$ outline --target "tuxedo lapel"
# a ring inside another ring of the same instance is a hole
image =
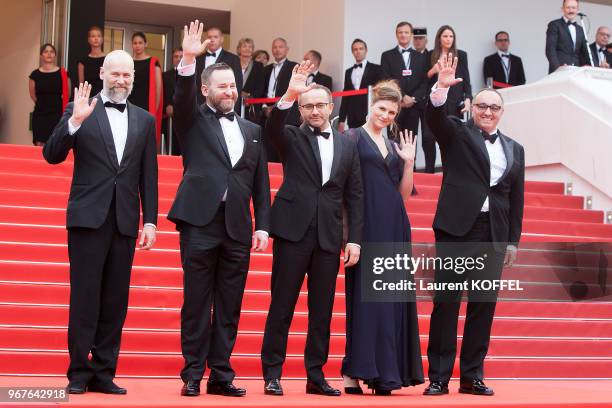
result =
[[[220,146],[224,154],[227,163],[230,168],[231,166],[231,162],[228,149],[225,140],[221,126],[218,119],[214,115],[214,113],[210,110],[206,104],[201,107],[203,116],[209,116],[205,122],[211,127]]]
[[[489,155],[487,150],[482,132],[479,128],[475,126],[472,118],[468,123],[468,127],[470,136],[478,148],[481,154],[481,159],[480,161],[483,165],[487,179],[487,181],[490,177],[490,160]]]
[[[561,17],[560,21],[561,27],[562,25],[562,30],[565,34],[570,46],[573,50],[575,48],[573,42],[569,28],[569,27]],[[578,41],[578,27],[576,27],[576,38]]]
[[[137,131],[138,123],[134,107],[131,103],[127,102],[128,121],[127,138],[121,162],[119,171],[126,168],[129,162],[130,157],[133,152],[137,137],[138,133]]]
[[[94,114],[100,128],[100,135],[106,148],[109,160],[114,169],[118,169],[119,165],[112,132],[104,104],[100,96],[98,95],[98,100],[94,110]]]
[[[514,160],[513,155],[513,148],[510,141],[505,138],[507,137],[499,132],[499,138],[503,148],[504,153],[506,157],[506,161],[507,163],[506,168],[500,180],[504,179],[510,171]]]
[[[309,144],[312,150],[315,161],[316,167],[316,171],[318,175],[318,182],[322,184],[322,164],[317,138],[307,125],[303,124],[300,128],[302,130],[302,134],[306,137]]]
[[[333,157],[329,180],[328,181],[332,180],[337,172],[341,161],[341,157],[343,150],[342,141],[340,138],[341,134],[332,129],[333,137]]]

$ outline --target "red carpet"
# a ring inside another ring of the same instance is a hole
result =
[[[252,255],[237,343],[232,361],[239,377],[238,384],[248,387],[247,398],[235,399],[204,395],[194,399],[180,398],[178,374],[182,364],[180,352],[180,309],[182,301],[182,273],[178,248],[178,234],[165,218],[173,199],[182,171],[180,160],[174,157],[160,157],[160,210],[158,244],[152,252],[136,252],[129,309],[124,332],[117,381],[130,390],[127,397],[113,397],[96,394],[71,397],[70,406],[180,406],[195,405],[218,406],[311,406],[315,404],[341,406],[433,406],[437,405],[484,406],[612,406],[612,302],[516,301],[516,293],[501,292],[506,301],[498,303],[489,353],[485,367],[488,383],[497,391],[493,398],[459,395],[452,383],[450,397],[428,398],[421,396],[423,386],[405,389],[390,398],[369,396],[332,398],[305,396],[303,381],[285,381],[286,396],[281,399],[263,396],[259,356],[263,328],[269,302],[271,251]],[[38,148],[0,144],[0,386],[64,386],[67,363],[66,334],[69,288],[65,220],[65,209],[72,171],[71,161],[55,167],[45,163]],[[583,210],[583,197],[564,195],[564,184],[528,181],[526,185],[526,200],[523,241],[516,266],[504,272],[506,278],[520,279],[525,289],[522,298],[561,298],[566,290],[557,280],[578,262],[576,254],[561,251],[554,263],[537,242],[612,242],[612,225],[603,225],[603,211]],[[417,174],[414,181],[420,194],[407,202],[415,242],[433,242],[431,227],[441,180],[440,175]],[[304,285],[291,329],[284,375],[288,378],[304,378],[303,353],[307,323],[306,289]],[[338,279],[329,361],[325,370],[328,378],[337,378],[344,349],[344,273],[341,269]],[[426,351],[431,303],[424,299],[418,305],[422,351]],[[282,180],[281,166],[270,164],[273,198]],[[593,262],[595,254],[583,254],[579,261]],[[589,273],[583,277],[587,285],[596,285]]]

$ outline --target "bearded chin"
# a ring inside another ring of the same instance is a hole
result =
[[[127,88],[118,88],[114,87],[110,88],[105,86],[104,88],[105,94],[110,100],[116,103],[120,102],[127,98],[131,92],[132,91],[132,87]]]

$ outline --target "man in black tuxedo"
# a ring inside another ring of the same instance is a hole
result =
[[[181,313],[181,345],[185,364],[181,374],[184,385],[181,391],[182,396],[197,396],[200,392],[200,384],[207,364],[211,371],[207,384],[207,393],[229,396],[244,396],[247,390],[233,386],[234,373],[229,360],[236,338],[242,300],[249,265],[251,244],[256,251],[265,251],[268,242],[270,195],[267,163],[259,125],[243,119],[232,111],[238,96],[236,81],[231,68],[223,63],[212,64],[203,71],[201,91],[207,102],[198,106],[196,98],[197,90],[195,76],[196,56],[208,46],[210,40],[200,41],[204,25],[196,20],[185,27],[183,46],[184,55],[179,67],[174,101],[177,132],[183,151],[184,174],[168,217],[175,224],[180,234],[181,259],[184,273],[184,301]],[[255,233],[253,233],[250,208],[252,197],[255,217]]]
[[[609,27],[602,26],[598,28],[596,35],[596,41],[590,44],[591,53],[593,60],[594,66],[599,67],[606,68],[610,68],[612,61],[612,56],[607,50],[608,42],[610,38],[610,31]]]
[[[141,204],[144,225],[139,242],[141,249],[149,249],[155,243],[158,201],[155,119],[146,111],[126,101],[132,87],[134,76],[134,64],[130,55],[117,49],[106,56],[100,74],[103,84],[103,91],[89,100],[91,86],[86,82],[75,89],[74,102],[67,105],[65,112],[43,149],[44,158],[53,165],[63,162],[72,148],[74,155],[74,173],[67,209],[68,249],[70,264],[70,305],[68,329],[68,345],[70,364],[67,374],[69,381],[67,392],[80,395],[87,391],[124,395],[127,391],[114,383],[122,329],[127,312],[130,277],[138,230]]]
[[[168,150],[169,152],[171,147],[172,155],[180,155],[180,150],[175,133],[174,125],[172,131],[172,140],[170,141],[169,136],[170,134],[168,125],[170,118],[173,118],[173,98],[177,72],[177,67],[183,55],[182,48],[178,47],[173,50],[172,59],[172,68],[163,73],[163,83],[164,91],[163,89],[164,105],[164,116],[162,124],[162,130],[166,135]]]
[[[440,268],[435,271],[435,282],[463,282],[481,278],[498,280],[501,275],[503,264],[512,265],[517,256],[517,246],[521,235],[524,201],[524,150],[522,146],[499,131],[497,127],[503,113],[503,100],[498,91],[486,89],[476,94],[471,108],[473,118],[466,123],[455,117],[446,115],[444,106],[449,88],[462,80],[454,77],[458,59],[450,55],[438,61],[438,81],[432,92],[426,114],[428,123],[440,147],[444,165],[444,175],[433,225],[436,241],[437,258],[447,259],[445,255],[483,257],[484,271],[465,271]],[[478,395],[493,395],[493,391],[484,384],[483,364],[487,353],[497,296],[497,292],[490,293],[468,289],[468,306],[460,357],[460,392]],[[452,374],[456,353],[458,316],[462,290],[435,293],[430,325],[428,352],[430,385],[425,390],[424,395],[448,394],[448,382]]]
[[[286,40],[280,37],[273,40],[271,51],[274,59],[273,63],[264,67],[264,78],[266,98],[276,98],[281,96],[286,92],[291,76],[292,71],[296,63],[287,59],[289,48]],[[271,137],[267,122],[274,106],[273,102],[272,104],[263,104],[262,109],[263,113],[262,118],[265,128],[264,139],[268,160],[271,162],[279,162],[280,160],[278,153],[270,141]],[[287,124],[299,126],[299,111],[295,103],[287,116]]]
[[[526,82],[524,70],[521,58],[513,54],[509,53],[509,47],[510,43],[509,34],[504,31],[500,31],[495,36],[495,43],[497,48],[497,52],[484,58],[483,70],[484,78],[486,84],[488,78],[492,78],[493,81],[514,86],[522,85]],[[494,89],[502,88],[501,86],[493,84]]]
[[[355,143],[332,129],[329,120],[333,105],[330,90],[318,84],[305,85],[307,77],[315,68],[307,61],[295,67],[287,91],[271,114],[270,125],[273,137],[272,141],[280,152],[284,170],[284,179],[272,206],[271,233],[274,238],[271,294],[272,298],[266,323],[261,355],[266,395],[283,395],[280,380],[286,353],[288,332],[304,278],[308,273],[308,331],[304,356],[307,376],[306,393],[334,396],[340,395],[340,391],[331,387],[326,381],[322,369],[328,358],[331,319],[343,236],[343,205],[347,207],[348,241],[344,249],[344,260],[347,267],[354,265],[359,259],[363,217],[363,193],[358,153]],[[297,99],[304,124],[299,127],[284,125],[287,112]]]
[[[333,82],[332,77],[322,73],[319,71],[321,62],[322,62],[322,57],[321,53],[315,50],[309,50],[304,56],[304,60],[310,61],[314,67],[314,71],[308,76],[306,83],[309,85],[313,82],[326,87],[331,91],[333,86]]]
[[[588,48],[582,26],[575,21],[579,10],[579,4],[578,0],[563,0],[561,9],[563,14],[562,18],[549,22],[546,34],[546,56],[549,62],[549,74],[555,71],[560,67],[569,65],[576,66],[591,65],[589,57]]]
[[[201,87],[201,75],[203,70],[207,67],[216,63],[224,63],[230,66],[234,74],[236,81],[236,85],[238,92],[238,98],[235,105],[234,110],[239,116],[241,113],[241,95],[243,84],[242,70],[239,57],[231,52],[227,51],[222,48],[224,37],[222,31],[216,27],[212,27],[207,30],[206,35],[207,39],[210,40],[208,47],[203,53],[196,58],[196,83],[199,90]],[[204,103],[204,97],[198,91],[197,96],[198,105]]]
[[[412,39],[412,25],[407,22],[399,22],[396,27],[397,46],[384,52],[381,57],[382,78],[387,79],[394,79],[398,81],[403,95],[398,123],[400,130],[411,130],[414,134],[418,133],[420,111],[424,108],[427,85],[427,76],[428,65],[426,56],[409,47]]]
[[[381,77],[381,72],[380,65],[372,63],[366,60],[367,52],[367,44],[362,39],[355,39],[351,45],[351,50],[356,63],[345,71],[344,87],[344,91],[364,89],[377,83]],[[366,121],[368,110],[368,94],[352,96],[342,97],[339,113],[339,123],[338,130],[342,133],[345,129],[345,122],[348,123],[348,128],[357,128],[363,125]]]

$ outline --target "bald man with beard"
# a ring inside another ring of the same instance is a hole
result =
[[[127,311],[131,269],[139,228],[141,204],[144,225],[138,244],[141,249],[149,250],[155,244],[158,203],[158,173],[156,153],[155,121],[152,115],[127,101],[134,81],[134,65],[131,55],[117,49],[107,55],[100,73],[104,85],[101,93],[90,98],[91,84],[81,83],[74,91],[74,102],[69,104],[43,150],[44,158],[51,164],[63,163],[71,149],[74,155],[74,172],[67,210],[68,249],[70,265],[70,305],[68,329],[68,344],[70,363],[67,373],[69,381],[67,393],[82,394],[89,391],[111,394],[126,394],[126,390],[112,382],[115,376],[122,330]]]

